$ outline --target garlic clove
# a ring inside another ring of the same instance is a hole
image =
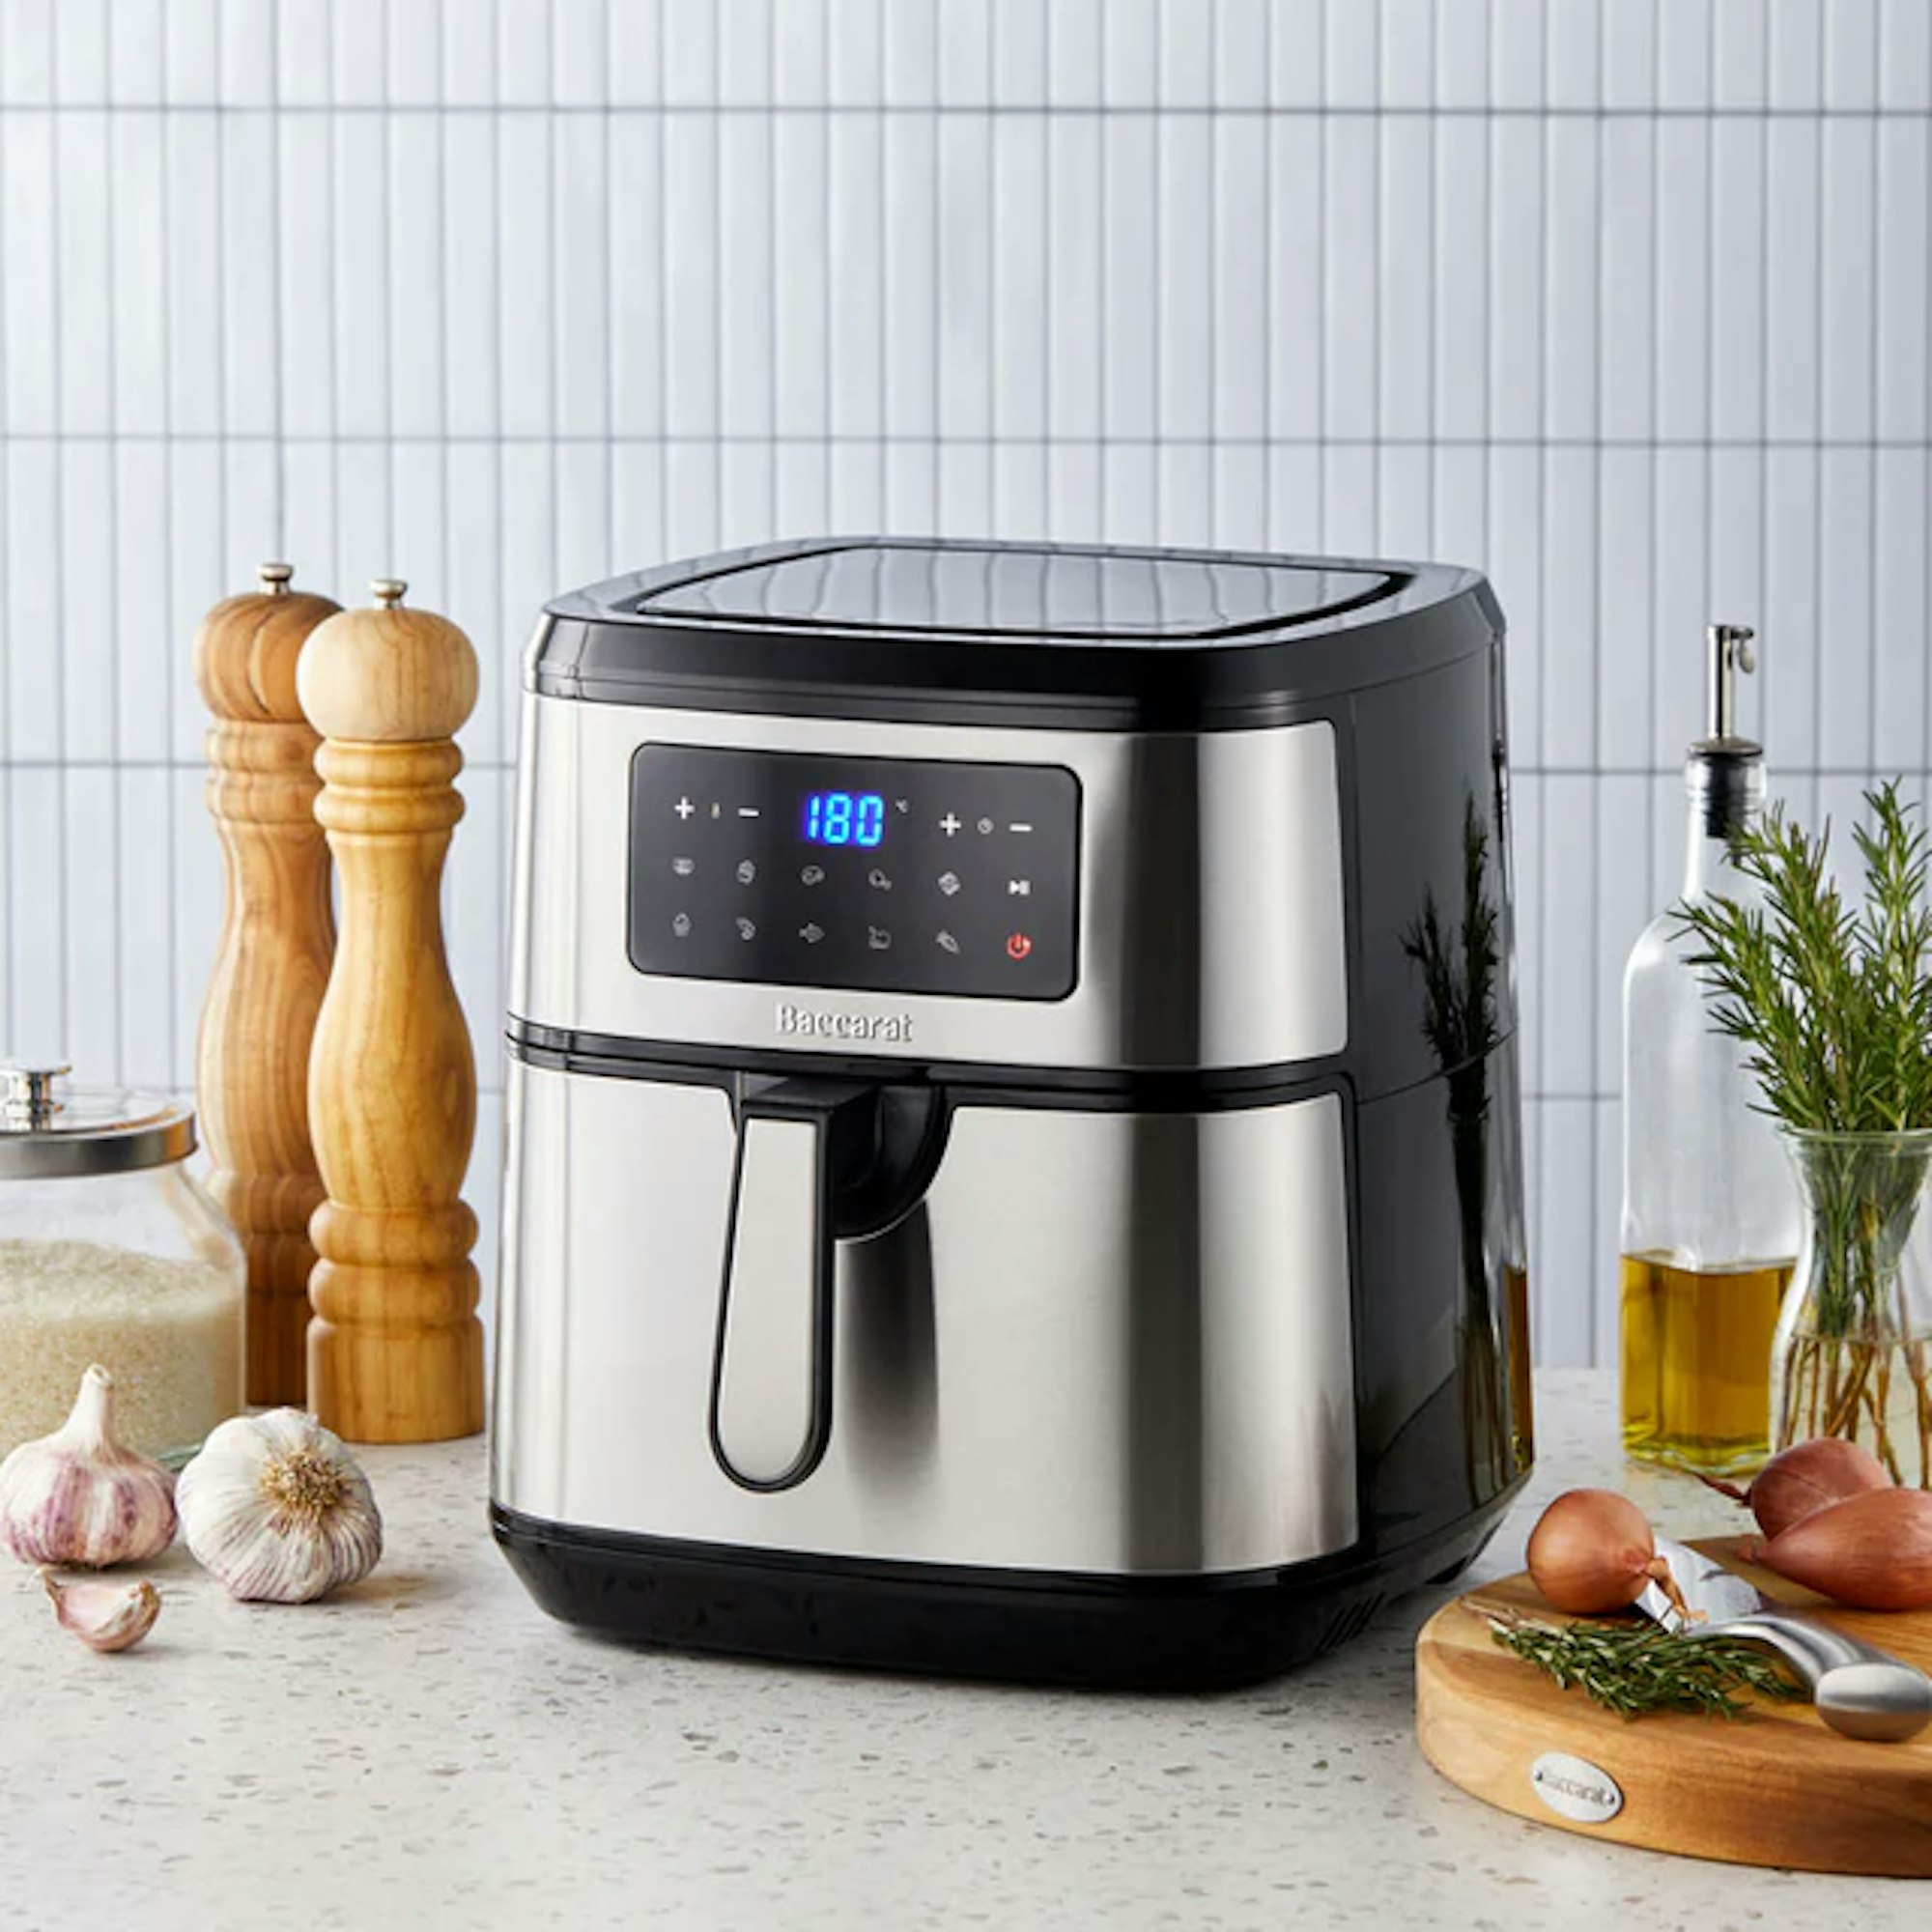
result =
[[[84,1372],[71,1414],[61,1428],[46,1437],[19,1445],[0,1464],[0,1544],[24,1562],[93,1568],[149,1560],[168,1548],[176,1532],[175,1480],[165,1468],[116,1442],[113,1434],[113,1380],[106,1369],[95,1364]]]
[[[125,1651],[139,1643],[154,1626],[161,1607],[158,1594],[152,1582],[64,1581],[43,1569],[41,1577],[61,1624],[90,1648],[102,1653]]]
[[[367,1575],[382,1555],[382,1522],[368,1482],[338,1437],[302,1410],[284,1408],[227,1421],[211,1433],[201,1452],[182,1472],[175,1490],[184,1534],[192,1554],[239,1600],[305,1603]]]

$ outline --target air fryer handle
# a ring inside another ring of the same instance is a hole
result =
[[[795,1078],[776,1081],[741,1099],[712,1376],[709,1424],[712,1451],[723,1471],[741,1487],[759,1492],[784,1491],[808,1479],[824,1455],[831,1434],[835,1264],[835,1131],[870,1107],[871,1090],[859,1084]]]

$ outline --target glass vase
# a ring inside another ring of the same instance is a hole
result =
[[[1779,1315],[1773,1354],[1772,1406],[1775,1449],[1822,1435],[1854,1440],[1875,1453],[1898,1484],[1932,1489],[1932,1233],[1925,1210],[1927,1180],[1932,1178],[1932,1130],[1865,1134],[1792,1132],[1784,1137],[1804,1205],[1801,1250]]]

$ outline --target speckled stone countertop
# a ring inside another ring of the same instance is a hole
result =
[[[1410,1648],[1441,1592],[1401,1602],[1344,1652],[1271,1686],[1206,1698],[1066,1694],[645,1654],[573,1634],[537,1612],[494,1549],[485,1525],[482,1445],[365,1453],[389,1529],[385,1562],[366,1583],[321,1606],[279,1608],[234,1605],[177,1549],[153,1571],[166,1605],[153,1637],[125,1658],[96,1658],[58,1629],[30,1572],[0,1577],[0,1925],[26,1927],[591,1927],[650,1922],[697,1927],[1388,1927],[1640,1926],[1647,1932],[1838,1923],[1923,1930],[1929,1893],[1909,1884],[1746,1870],[1597,1844],[1487,1809],[1433,1774],[1413,1743]],[[1540,1378],[1538,1478],[1473,1577],[1519,1567],[1523,1531],[1548,1494],[1581,1481],[1625,1483],[1672,1529],[1727,1527],[1726,1508],[1683,1480],[1624,1474],[1616,1451],[1610,1376],[1564,1372]]]

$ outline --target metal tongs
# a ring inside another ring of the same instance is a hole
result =
[[[1721,1635],[1757,1640],[1777,1652],[1809,1692],[1822,1721],[1844,1735],[1864,1740],[1893,1742],[1911,1738],[1932,1722],[1932,1677],[1880,1649],[1845,1634],[1813,1615],[1784,1607],[1718,1561],[1679,1543],[1659,1537],[1655,1548],[1667,1564],[1685,1605],[1681,1610],[1659,1581],[1651,1581],[1635,1601],[1635,1606],[1668,1631],[1693,1637]]]

